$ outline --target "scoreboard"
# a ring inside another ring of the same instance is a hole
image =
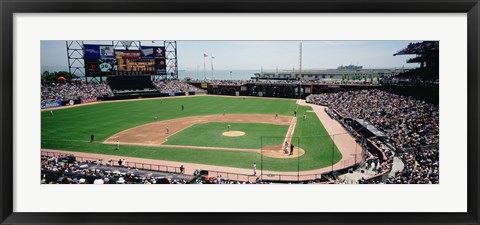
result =
[[[115,50],[112,45],[84,45],[84,51],[85,73],[86,76],[115,76],[138,75],[166,75],[166,52],[165,47],[161,47],[155,46],[156,47],[143,46],[138,50]]]

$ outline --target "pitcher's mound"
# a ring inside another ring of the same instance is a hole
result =
[[[245,132],[239,131],[229,131],[221,133],[225,136],[230,137],[237,137],[245,135]]]

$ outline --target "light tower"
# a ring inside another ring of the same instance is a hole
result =
[[[299,85],[298,88],[298,93],[300,99],[302,95],[301,83],[302,77],[302,44],[300,41],[299,50],[299,68],[298,85]]]

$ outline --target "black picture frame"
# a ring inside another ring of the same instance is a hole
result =
[[[333,1],[329,0],[258,0],[254,1],[232,0],[145,0],[141,1],[129,0],[95,0],[85,1],[75,0],[71,1],[61,0],[0,0],[2,24],[0,46],[2,54],[0,63],[1,73],[0,78],[1,88],[1,133],[0,137],[1,151],[0,202],[1,206],[0,217],[1,224],[213,224],[329,224],[479,224],[479,165],[478,142],[479,88],[479,20],[480,6],[478,0],[342,0]],[[468,13],[468,35],[468,184],[468,213],[463,213],[207,213],[21,213],[13,212],[13,143],[13,83],[13,13],[83,13],[156,13],[160,12],[179,13],[345,13]]]

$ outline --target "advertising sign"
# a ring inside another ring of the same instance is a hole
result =
[[[311,88],[310,87],[306,87],[305,90],[305,94],[310,94],[311,92]]]
[[[118,70],[117,62],[116,59],[110,58],[112,59],[100,59],[98,60],[99,72],[104,73],[111,73]]]
[[[164,59],[166,56],[166,52],[165,47],[158,47],[160,48],[156,48],[155,51],[155,58],[160,59]]]
[[[100,46],[99,49],[100,58],[105,59],[107,58],[112,59],[114,58],[114,50],[113,46]]]
[[[166,73],[166,64],[165,59],[155,59],[155,74],[160,75],[165,75]]]
[[[84,58],[87,59],[99,59],[100,57],[100,46],[98,45],[84,45]]]
[[[142,54],[141,55],[142,59],[153,59],[154,57],[154,48],[146,47],[142,47],[141,52]]]
[[[141,55],[142,59],[164,59],[165,57],[165,53],[166,51],[164,47],[142,47],[141,50]]]
[[[116,60],[117,59],[141,59],[141,51],[139,50],[115,50],[114,52]]]
[[[51,108],[58,107],[62,106],[62,102],[60,101],[57,101],[53,102],[43,102],[41,103],[41,107],[42,109]]]
[[[82,104],[85,103],[97,102],[97,98],[95,97],[91,97],[93,98],[81,98],[80,100]]]
[[[85,59],[85,75],[88,76],[111,75],[116,71],[118,70],[117,62],[116,59],[111,58],[113,59]]]
[[[85,72],[87,76],[92,75],[96,75],[98,74],[100,70],[99,69],[99,63],[98,59],[85,59]]]

